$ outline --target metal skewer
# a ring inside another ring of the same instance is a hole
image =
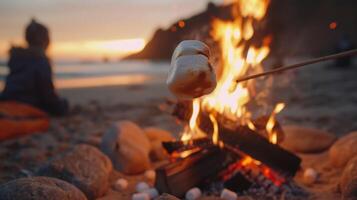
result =
[[[240,82],[245,81],[256,78],[269,75],[280,72],[292,69],[301,67],[312,64],[329,60],[334,59],[341,58],[347,56],[357,55],[357,49],[352,49],[354,50],[351,50],[339,53],[321,57],[313,59],[299,63],[286,66],[282,66],[274,70],[268,71],[261,73],[248,76],[237,79],[236,82]]]

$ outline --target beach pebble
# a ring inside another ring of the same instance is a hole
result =
[[[308,168],[304,170],[303,177],[304,183],[310,185],[308,184],[312,184],[315,183],[318,177],[318,173],[316,172],[317,171],[311,168]]]
[[[175,140],[171,133],[165,130],[154,127],[147,127],[149,128],[145,128],[144,131],[149,140],[151,145],[150,158],[154,161],[159,161],[167,159],[169,156],[165,149],[163,148],[162,143],[162,142],[171,141]]]
[[[148,188],[150,189],[146,189],[142,191],[142,193],[146,193],[151,197],[149,198],[153,199],[159,196],[159,193],[157,189],[155,188]]]
[[[102,139],[101,147],[102,151],[110,157],[112,161],[115,168],[120,171],[126,174],[137,174],[142,173],[146,170],[150,168],[151,163],[150,162],[149,155],[151,147],[150,143],[143,130],[139,126],[134,123],[130,121],[119,121],[112,126],[104,135]]]
[[[199,198],[200,196],[201,198],[202,193],[200,189],[196,187],[194,188],[192,188],[186,192],[185,197],[186,200],[194,200]]]
[[[337,138],[331,133],[313,128],[310,128],[292,125],[287,125],[282,127],[284,134],[284,140],[279,144],[284,148],[291,151],[301,153],[314,153],[321,152],[328,149],[332,145]]]
[[[196,49],[197,43],[202,43],[199,41],[194,41],[189,41],[181,42],[175,50],[172,59],[171,64],[171,68],[169,72],[168,78],[166,82],[170,91],[178,98],[187,99],[191,99],[199,97],[208,94],[214,90],[216,86],[216,77],[215,72],[209,61],[209,54],[201,53],[205,50],[196,51],[191,49]],[[204,46],[203,42],[200,46]]]
[[[102,196],[106,192],[109,187],[109,175],[112,170],[112,164],[109,158],[96,148],[96,147],[84,144],[80,144],[82,145],[77,145],[72,149],[58,156],[53,159],[47,164],[41,167],[39,171],[38,170],[38,175],[44,176],[55,177],[66,181],[76,186],[86,195],[88,199],[94,199]]]
[[[139,192],[143,192],[143,191],[148,189],[151,187],[145,182],[139,182],[136,186],[136,191]]]
[[[150,200],[150,198],[149,194],[145,193],[136,193],[132,195],[132,200]]]
[[[148,170],[146,171],[145,172],[145,176],[148,180],[153,181],[155,181],[156,177],[156,172],[153,170]]]
[[[343,199],[346,200],[357,200],[357,156],[354,156],[348,163],[345,168],[340,179],[340,183],[339,184]]]
[[[117,180],[114,185],[114,188],[119,191],[123,191],[123,190],[127,189],[128,185],[128,181],[125,179],[121,178]]]
[[[69,183],[62,180],[56,178],[44,177],[32,177],[30,178],[22,178],[16,179],[1,185],[0,188],[0,199],[3,200],[35,200],[33,199],[40,200],[87,200],[86,196],[77,188]]]
[[[357,153],[357,131],[354,131],[342,137],[335,142],[332,146],[329,151],[329,157],[331,164],[332,165],[336,167],[344,167],[350,159],[356,155]]]
[[[236,200],[238,197],[236,193],[228,189],[223,189],[221,193],[220,198],[221,198],[225,200]]]

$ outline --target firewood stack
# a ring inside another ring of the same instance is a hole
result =
[[[268,120],[265,116],[253,122],[258,131],[253,131],[247,126],[238,125],[232,127],[233,122],[227,123],[219,121],[219,138],[223,145],[219,146],[213,144],[210,133],[212,133],[213,127],[207,113],[202,112],[199,117],[199,125],[202,130],[207,133],[207,137],[195,139],[187,143],[182,141],[164,142],[163,145],[172,158],[170,163],[161,167],[156,170],[157,174],[156,186],[160,192],[169,193],[182,198],[187,190],[197,186],[212,193],[226,188],[236,192],[243,192],[252,189],[262,189],[267,193],[280,193],[289,189],[293,177],[300,167],[301,159],[292,153],[283,149],[277,144],[272,144],[267,138],[264,132],[258,128]],[[189,107],[180,105],[175,108],[174,115],[181,120],[188,121],[191,112]],[[278,138],[283,139],[283,133],[278,122],[274,128],[278,133]]]

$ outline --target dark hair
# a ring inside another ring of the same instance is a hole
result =
[[[25,36],[26,40],[30,47],[31,46],[36,46],[46,48],[49,44],[49,32],[47,28],[44,25],[40,24],[33,19],[32,20],[28,26],[26,27]]]

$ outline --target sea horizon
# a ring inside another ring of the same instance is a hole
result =
[[[156,62],[158,61],[140,60],[124,60],[104,62],[96,61],[85,61],[81,60],[75,61],[62,60],[53,62],[53,68],[54,84],[58,89],[90,87],[121,85],[150,84],[155,83],[164,82],[169,69],[169,62],[165,61]],[[0,88],[1,90],[4,86],[5,79],[8,73],[8,66],[0,61]]]

